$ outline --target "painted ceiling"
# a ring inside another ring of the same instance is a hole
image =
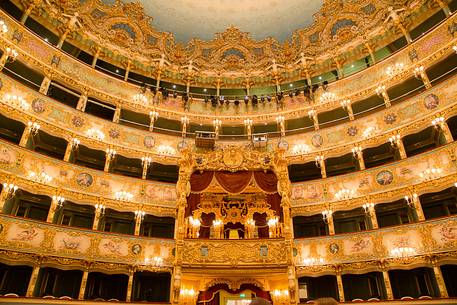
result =
[[[282,41],[289,39],[295,30],[309,26],[313,21],[313,15],[319,11],[323,4],[323,0],[121,0],[126,3],[139,2],[144,6],[146,14],[153,18],[152,26],[158,30],[172,33],[177,41],[186,43],[193,38],[199,38],[203,40],[209,40],[213,38],[215,33],[222,32],[230,26],[234,26],[245,32],[249,32],[252,38],[259,40],[269,37]],[[111,0],[104,0],[105,4]]]

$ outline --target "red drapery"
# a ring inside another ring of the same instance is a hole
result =
[[[214,176],[220,186],[229,193],[239,193],[243,191],[254,177],[256,183],[263,191],[267,193],[267,201],[271,206],[272,210],[276,211],[277,215],[281,215],[281,198],[277,192],[277,179],[275,174],[270,171],[265,172],[259,171],[242,171],[233,173],[225,171],[216,172],[210,171],[205,171],[201,172],[195,172],[190,176],[191,192],[187,199],[186,217],[190,216],[197,207],[200,202],[200,193],[204,191],[211,183]]]
[[[251,290],[257,296],[255,297],[260,297],[265,299],[271,301],[270,292],[262,290],[258,287],[252,284],[242,284],[239,289],[235,290],[230,290],[227,284],[217,284],[204,291],[200,292],[198,298],[198,303],[201,303],[209,305],[218,305],[219,303],[218,295],[217,295],[220,290],[224,290],[232,294],[238,294],[245,290]]]

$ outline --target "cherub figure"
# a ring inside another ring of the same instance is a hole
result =
[[[160,58],[156,58],[151,60],[153,62],[158,62],[157,68],[158,67],[160,69],[164,68],[165,66],[169,66],[172,64],[166,59],[166,55],[162,53]]]
[[[195,71],[199,71],[199,69],[195,66],[193,64],[193,60],[190,60],[188,65],[182,66],[182,68],[187,68],[187,74],[190,75],[192,74],[195,69]]]
[[[278,74],[279,70],[278,68],[283,68],[284,66],[285,65],[277,64],[275,59],[273,57],[272,62],[272,64],[270,66],[266,67],[266,70],[271,70],[275,75]]]

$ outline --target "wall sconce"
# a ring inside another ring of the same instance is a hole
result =
[[[0,20],[0,33],[3,34],[7,33],[9,29],[8,28],[8,27],[4,21],[5,20]]]
[[[36,135],[41,127],[37,122],[33,122],[29,121],[28,124],[29,130],[30,128],[30,132],[32,135]]]
[[[150,119],[154,121],[159,117],[159,113],[155,110],[153,110],[149,112]]]
[[[445,125],[445,118],[443,117],[438,117],[432,120],[432,125],[437,129],[443,128],[442,127],[444,123]]]
[[[276,117],[276,120],[277,124],[281,124],[284,123],[285,119],[285,117],[281,115],[280,115]]]
[[[17,109],[21,111],[28,111],[30,107],[30,106],[23,97],[15,95],[6,94],[3,99],[4,102],[13,108]]]
[[[363,150],[362,147],[358,146],[357,147],[353,147],[351,150],[352,153],[355,158],[358,158],[359,154],[361,154]]]
[[[406,257],[413,256],[416,254],[416,249],[412,247],[398,247],[391,249],[390,252],[393,257],[402,258]]]
[[[386,89],[385,85],[381,85],[379,86],[375,89],[376,94],[381,97],[383,97],[384,93],[385,95]]]
[[[126,202],[130,202],[133,198],[133,194],[129,193],[131,192],[123,191],[118,191],[116,192],[115,192],[114,196],[116,200]]]
[[[290,304],[290,302],[289,291],[286,289],[275,289],[271,295],[272,296],[273,304],[277,304],[281,305]]]
[[[453,49],[456,54],[457,52],[457,46],[453,46],[452,49]]]
[[[181,122],[183,125],[187,125],[190,121],[188,117],[186,116],[182,117],[181,118]]]
[[[415,202],[416,202],[418,198],[418,194],[417,193],[413,193],[415,194],[412,194],[412,197],[408,196],[408,195],[404,197],[405,200],[408,205],[409,206],[413,208],[415,207]]]
[[[328,224],[329,223],[329,219],[331,218],[333,213],[332,210],[329,209],[327,210],[322,211],[323,219],[324,223]]]
[[[7,195],[6,198],[10,198],[14,196],[16,191],[17,191],[18,187],[18,186],[12,183],[3,183],[3,188]]]
[[[373,204],[375,203],[365,203],[367,204],[363,204],[362,206],[364,210],[365,213],[368,214],[373,210],[375,205]]]
[[[136,210],[135,212],[134,210],[135,218],[136,220],[140,222],[142,222],[144,219],[145,213],[146,215],[145,211],[141,210]]]
[[[64,202],[65,202],[65,198],[62,196],[58,195],[57,197],[55,194],[52,198],[52,199],[56,204],[58,208],[61,208],[62,207]]]
[[[319,155],[315,157],[315,161],[316,167],[321,168],[321,163],[324,162],[324,157],[323,155]]]
[[[152,158],[148,156],[145,156],[141,157],[142,166],[148,166],[149,168],[150,163],[151,165],[152,159]]]
[[[443,170],[440,168],[427,168],[427,169],[420,173],[419,176],[426,181],[428,181],[436,179],[440,177],[441,177]]]
[[[376,132],[376,128],[372,126],[370,126],[368,127],[364,130],[362,134],[363,138],[367,139],[372,137],[374,136]]]
[[[354,191],[356,190],[348,189],[342,189],[335,193],[335,199],[339,201],[340,200],[346,200],[350,199],[354,197],[356,192]]]
[[[349,99],[345,99],[340,102],[342,103],[340,103],[343,109],[347,110],[348,106],[351,105],[351,100]]]
[[[30,180],[32,180],[39,183],[46,184],[50,183],[52,181],[53,177],[44,172],[38,173],[37,173],[33,171],[31,172],[29,172],[28,176]]]
[[[218,119],[214,119],[213,122],[213,126],[216,127],[220,127],[222,125],[222,121]]]
[[[107,157],[112,158],[114,158],[117,152],[112,148],[108,148],[107,147],[106,152]]]
[[[398,145],[398,141],[401,141],[401,137],[400,134],[396,134],[396,135],[389,137],[389,141],[392,147],[396,148]]]
[[[179,303],[185,305],[193,305],[196,303],[196,299],[198,295],[198,294],[193,288],[189,289],[181,288],[179,294]]]
[[[70,142],[71,146],[72,149],[75,150],[77,149],[80,143],[80,140],[76,138],[72,138]]]
[[[138,104],[145,106],[149,105],[148,104],[148,100],[146,96],[144,94],[140,93],[138,94],[136,94],[132,96],[133,103]]]
[[[404,70],[404,64],[402,63],[395,63],[395,64],[388,67],[387,66],[386,73],[389,77],[392,77],[400,73]]]
[[[267,222],[269,229],[269,237],[271,238],[275,238],[280,236],[279,227],[279,218],[277,217],[270,217]]]
[[[88,137],[101,141],[103,141],[105,137],[105,135],[101,130],[94,128],[89,128],[86,133]]]
[[[18,55],[18,52],[15,50],[9,47],[7,47],[5,51],[5,53],[8,59],[8,62],[14,62]]]
[[[308,111],[308,114],[309,118],[314,119],[314,118],[317,114],[316,110],[312,109]]]
[[[422,79],[421,78],[423,74],[425,69],[423,65],[416,67],[413,72],[414,72],[414,76],[418,79]]]
[[[106,206],[103,204],[96,204],[95,206],[96,212],[100,214],[100,215],[104,215],[105,213]]]
[[[253,120],[251,119],[246,119],[244,120],[244,124],[247,128],[248,126],[251,127],[253,123]]]
[[[199,232],[201,224],[201,221],[198,219],[191,216],[188,217],[189,230],[190,228],[189,237],[192,238],[198,238],[199,236]]]

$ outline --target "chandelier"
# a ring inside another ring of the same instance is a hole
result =
[[[354,197],[356,192],[354,191],[356,190],[348,189],[342,189],[335,193],[335,196],[336,200],[346,200],[350,199]]]
[[[97,212],[98,213],[102,215],[106,214],[105,213],[106,206],[103,204],[97,204],[96,203],[95,208]]]
[[[52,198],[52,200],[56,203],[58,208],[62,207],[64,202],[65,202],[65,198],[64,197],[59,195],[60,196],[55,196],[55,194]]]
[[[136,210],[135,212],[134,210],[135,218],[139,221],[143,221],[144,219],[145,213],[146,215],[145,211],[141,210]]]
[[[86,133],[88,137],[101,141],[103,141],[105,137],[105,135],[101,130],[94,128],[90,128]]]
[[[30,127],[30,131],[32,135],[36,135],[41,127],[39,123],[35,122],[33,122],[29,121],[28,124],[29,129]]]
[[[4,184],[3,182],[3,188],[7,194],[8,198],[9,197],[15,196],[14,195],[18,188],[18,186],[12,183],[9,183],[9,184],[5,182]]]
[[[333,211],[329,209],[327,210],[322,211],[322,214],[324,223],[328,224],[329,220],[332,217]]]
[[[14,61],[17,57],[18,56],[18,52],[15,50],[9,47],[7,47],[5,51],[6,56],[8,57],[8,61],[10,62]]]
[[[23,97],[15,95],[6,94],[3,99],[4,102],[13,108],[17,109],[21,111],[25,111],[29,110],[30,106]]]
[[[310,149],[308,145],[306,144],[295,144],[291,152],[295,155],[299,155],[306,154],[310,152]]]

